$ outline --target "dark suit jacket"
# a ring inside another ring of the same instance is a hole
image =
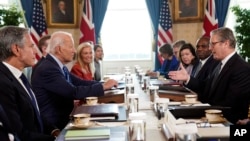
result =
[[[71,80],[71,84],[66,80],[64,75],[61,69],[58,64],[51,55],[48,54],[44,60],[36,68],[33,72],[31,82],[33,89],[35,92],[40,109],[41,114],[44,115],[47,120],[61,129],[65,127],[65,126],[69,121],[69,116],[73,108],[73,99],[82,99],[88,96],[103,96],[104,94],[103,88],[102,84],[96,81],[89,81],[83,80],[76,76],[70,73]]]
[[[233,123],[235,123],[240,119],[244,119],[248,117],[248,111],[250,95],[250,65],[243,60],[238,54],[234,54],[228,61],[224,66],[219,75],[214,87],[212,89],[211,87],[213,76],[211,73],[207,80],[202,82],[192,77],[191,77],[189,82],[187,86],[191,89],[199,88],[200,94],[202,98],[201,101],[213,105],[224,106],[231,107],[231,113],[227,115],[224,115],[227,119]]]
[[[40,128],[35,114],[36,114],[32,105],[31,100],[24,88],[22,86],[9,70],[1,61],[0,63],[0,103],[5,111],[8,118],[10,122],[10,127],[17,135],[21,140],[28,141],[53,141],[55,137],[48,135],[46,135],[40,132],[39,129]]]
[[[196,77],[196,78],[200,80],[204,80],[209,76],[210,72],[212,72],[217,65],[218,65],[219,61],[218,61],[214,59],[213,60],[213,56],[209,56],[208,60],[207,60],[198,73]]]

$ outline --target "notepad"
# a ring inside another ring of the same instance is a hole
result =
[[[68,130],[65,135],[65,140],[68,141],[87,139],[109,139],[110,137],[110,129],[92,129],[94,130],[90,129],[92,130]]]

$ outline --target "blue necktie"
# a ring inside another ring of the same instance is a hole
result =
[[[39,123],[41,132],[43,132],[43,128],[42,119],[41,119],[39,111],[37,102],[35,97],[33,93],[32,92],[31,86],[30,85],[25,75],[23,73],[20,77],[23,83],[28,91],[29,95],[31,99],[32,104],[34,108],[34,112],[35,111],[38,122]]]
[[[70,76],[70,74],[66,66],[63,66],[63,70],[66,80],[70,83],[71,83]]]

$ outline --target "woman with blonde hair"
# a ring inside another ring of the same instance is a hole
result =
[[[73,66],[71,70],[71,74],[72,73],[81,78],[85,80],[94,80],[94,72],[95,74],[94,61],[93,44],[90,42],[83,42],[78,46],[76,56],[76,62]]]

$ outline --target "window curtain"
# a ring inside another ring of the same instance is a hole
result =
[[[153,47],[155,51],[156,56],[155,54],[154,58],[155,57],[154,61],[155,59],[155,68],[160,68],[161,65],[159,59],[158,61],[157,52],[159,50],[157,50],[158,30],[159,18],[161,5],[163,0],[145,0],[151,20],[152,24],[154,41],[154,47]]]
[[[227,15],[228,8],[229,6],[230,0],[214,0],[216,8],[216,13],[218,20],[218,25],[219,27],[223,27],[224,25],[225,19]]]
[[[109,0],[92,0],[91,2],[92,6],[93,16],[93,20],[95,27],[96,42],[99,43],[100,43],[100,33],[104,17],[105,17],[106,12]]]
[[[32,0],[27,0],[29,1],[25,0],[21,0],[21,2],[20,0],[22,8],[24,11],[25,9],[24,14],[25,18],[24,16],[26,26],[29,27],[31,26],[32,22],[33,5],[34,1]]]

